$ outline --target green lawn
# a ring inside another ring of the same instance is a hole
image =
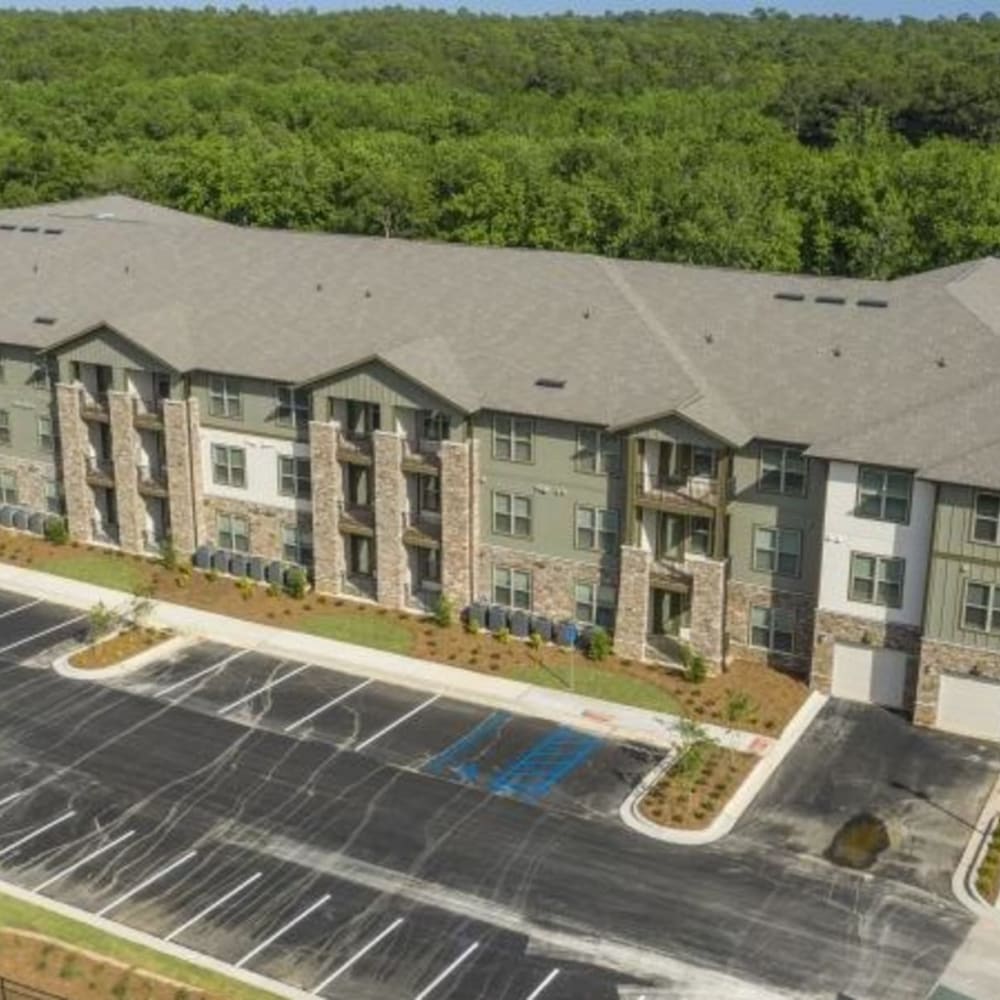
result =
[[[655,685],[634,677],[613,673],[589,662],[582,656],[578,656],[572,672],[568,665],[556,667],[548,665],[502,667],[500,673],[506,678],[584,695],[655,711],[681,715],[686,714],[685,710],[671,694]]]
[[[66,945],[97,953],[149,972],[156,973],[231,1000],[276,1000],[276,995],[251,987],[240,982],[106,933],[88,925],[15,898],[0,894],[0,926],[33,931],[55,939]]]
[[[349,612],[311,614],[304,617],[293,627],[310,634],[369,647],[395,653],[408,654],[412,651],[413,635],[406,627],[386,616],[353,614]]]
[[[143,567],[128,558],[111,557],[101,552],[81,552],[56,556],[40,560],[30,568],[80,581],[123,591],[130,592],[147,577]]]

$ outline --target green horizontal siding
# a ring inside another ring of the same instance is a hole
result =
[[[53,452],[44,450],[38,444],[38,418],[43,415],[52,418],[55,430],[55,407],[53,390],[47,383],[36,381],[37,362],[41,360],[35,351],[24,347],[0,345],[0,357],[3,361],[3,377],[0,381],[0,409],[8,413],[11,441],[9,445],[0,445],[0,457],[7,455],[36,460],[53,460]]]

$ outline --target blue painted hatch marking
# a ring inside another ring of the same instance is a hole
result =
[[[488,789],[493,793],[510,795],[530,801],[535,801],[544,797],[560,782],[585,762],[603,744],[599,738],[565,727],[558,727],[548,733],[492,780]]]
[[[510,713],[500,711],[496,711],[484,719],[463,736],[430,759],[422,769],[427,773],[438,776],[449,773],[464,781],[474,784],[478,776],[478,766],[473,762],[462,761],[483,747],[511,718]]]

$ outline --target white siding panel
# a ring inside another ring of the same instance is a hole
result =
[[[278,493],[278,456],[309,458],[308,444],[272,438],[228,432],[212,428],[201,427],[201,456],[203,476],[203,490],[205,495],[293,510],[302,508],[303,501]],[[244,449],[246,457],[246,489],[214,484],[211,452],[214,444]]]

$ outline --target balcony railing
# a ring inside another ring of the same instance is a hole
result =
[[[81,387],[81,414],[84,419],[106,421],[110,419],[107,392],[100,392],[93,394]]]
[[[720,483],[716,477],[687,476],[653,476],[646,474],[639,474],[636,485],[638,499],[643,501],[666,506],[678,506],[686,509],[711,508],[718,506],[720,499]]]
[[[161,463],[137,462],[137,478],[140,489],[160,491],[167,491],[167,475],[165,466]]]
[[[113,545],[117,545],[119,541],[119,526],[114,523],[105,523],[101,519],[94,517],[91,523],[91,532],[93,541],[104,544]]]
[[[133,401],[134,420],[137,426],[155,429],[162,427],[163,417],[163,399],[159,397],[147,397],[135,395]]]
[[[113,483],[114,479],[114,465],[112,459],[95,456],[87,456],[86,463],[86,470],[88,479],[95,480],[105,483]]]
[[[401,512],[402,529],[404,540],[418,545],[422,543],[431,547],[436,547],[441,538],[441,521],[440,514],[417,510],[405,510]]]
[[[373,451],[373,442],[371,434],[341,429],[338,442],[338,458],[349,461],[354,460],[359,460],[366,463],[370,462]]]

